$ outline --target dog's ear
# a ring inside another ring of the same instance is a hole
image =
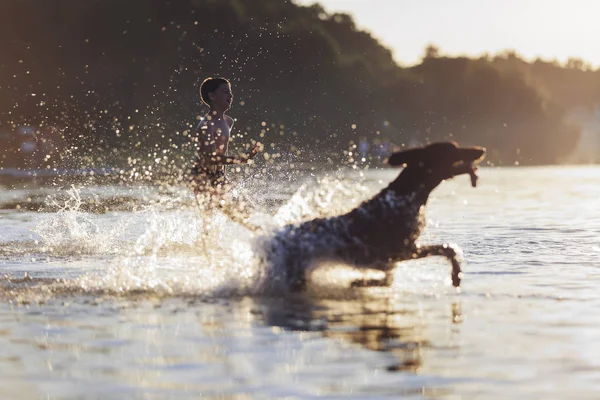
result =
[[[416,148],[393,153],[388,159],[387,163],[392,166],[401,166],[405,164],[408,165],[414,165],[418,163],[423,161],[423,149],[419,148]]]

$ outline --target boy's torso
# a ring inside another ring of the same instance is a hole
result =
[[[220,119],[212,118],[207,115],[200,122],[197,129],[199,142],[201,143],[199,151],[206,153],[220,155],[227,155],[228,143],[230,138],[231,126],[230,122],[231,118],[225,115]],[[199,165],[199,159],[201,155],[198,155],[195,168],[194,166],[193,174],[197,176],[203,176],[213,185],[220,183],[226,179],[225,174],[226,170],[224,165]]]
[[[199,140],[203,143],[208,143],[208,146],[202,146],[207,151],[221,155],[226,155],[227,153],[231,130],[231,126],[229,121],[231,118],[227,116],[220,119],[212,118],[211,120],[210,116],[205,116],[200,122],[197,130],[199,135]]]
[[[226,155],[228,148],[228,144],[230,137],[231,129],[226,119],[225,118],[215,121],[209,121],[209,126],[212,122],[212,136],[214,140],[214,146],[216,154]]]

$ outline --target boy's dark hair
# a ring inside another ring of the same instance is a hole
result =
[[[230,81],[222,77],[214,78],[211,77],[204,80],[200,87],[200,93],[202,101],[210,107],[210,99],[208,94],[216,91],[220,85],[224,83],[230,85]]]

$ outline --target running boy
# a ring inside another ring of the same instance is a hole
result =
[[[194,188],[194,193],[198,195],[205,191],[210,192],[221,191],[228,182],[226,175],[226,165],[247,163],[251,159],[260,151],[260,143],[256,144],[249,153],[236,156],[228,156],[227,152],[232,128],[234,123],[233,119],[224,113],[231,107],[233,97],[230,82],[224,78],[207,78],[201,83],[200,92],[202,101],[210,107],[210,111],[200,121],[192,138],[196,153],[195,163],[192,169],[192,184]]]

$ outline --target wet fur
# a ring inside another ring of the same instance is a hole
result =
[[[285,268],[285,279],[292,290],[303,290],[306,285],[306,274],[310,264],[320,260],[338,260],[355,266],[376,269],[386,272],[386,280],[365,282],[367,284],[388,285],[392,283],[392,270],[397,262],[436,255],[445,257],[450,261],[452,268],[451,278],[454,286],[460,286],[461,269],[454,250],[446,244],[420,246],[415,243],[425,226],[424,209],[431,191],[444,180],[462,174],[471,174],[473,187],[476,179],[472,164],[483,157],[485,149],[477,147],[460,148],[453,142],[439,142],[427,146],[394,153],[387,162],[393,166],[405,165],[397,178],[375,196],[344,215],[315,219],[296,225],[288,225],[276,234],[271,241],[272,255],[279,259],[270,261]]]

